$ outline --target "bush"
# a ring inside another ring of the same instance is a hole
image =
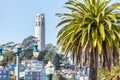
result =
[[[53,80],[66,80],[65,76],[64,78],[60,73],[55,73],[53,76]]]
[[[108,80],[120,80],[120,66],[116,66],[118,67],[111,67],[111,71],[110,71],[106,69],[98,69],[98,79],[101,80],[99,79]]]

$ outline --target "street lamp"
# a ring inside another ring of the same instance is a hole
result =
[[[39,54],[38,46],[39,45],[35,44],[33,50],[33,55],[36,59],[37,58]]]
[[[20,46],[16,46],[14,50],[14,51],[16,54],[16,73],[17,71],[16,76],[16,80],[19,80],[19,58],[21,51],[22,53],[22,48]]]
[[[4,60],[3,59],[2,47],[1,49],[0,47],[0,61]]]

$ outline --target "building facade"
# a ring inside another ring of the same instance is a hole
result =
[[[45,75],[43,66],[43,62],[41,61],[33,60],[29,60],[24,62],[26,64],[26,68],[24,72],[24,80],[45,80],[45,76],[44,78]]]
[[[29,71],[25,71],[25,75],[24,80],[40,80],[41,75],[40,77],[40,71],[34,70],[27,70]]]
[[[31,60],[24,60],[20,62],[22,63],[21,64],[26,67],[30,67],[28,66],[32,67],[30,66],[37,66],[35,65],[39,66],[37,65],[41,66],[42,69],[43,65],[43,61]]]
[[[38,46],[39,51],[44,51],[45,49],[45,18],[44,14],[38,14],[36,15],[36,19],[35,23],[36,21],[35,32],[36,42]]]
[[[4,69],[0,69],[0,80],[10,80],[10,74],[8,70]]]

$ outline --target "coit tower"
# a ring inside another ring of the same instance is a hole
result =
[[[35,23],[36,21],[35,32],[36,42],[38,46],[39,51],[44,51],[45,49],[45,18],[44,14],[37,14],[36,17]]]

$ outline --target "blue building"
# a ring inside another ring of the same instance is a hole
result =
[[[10,80],[10,75],[9,70],[3,69],[5,68],[0,68],[0,80]]]
[[[34,70],[27,70],[29,71],[25,71],[25,75],[24,80],[40,80],[40,71]]]
[[[16,66],[16,64],[10,64],[8,68],[9,71],[14,71]]]

